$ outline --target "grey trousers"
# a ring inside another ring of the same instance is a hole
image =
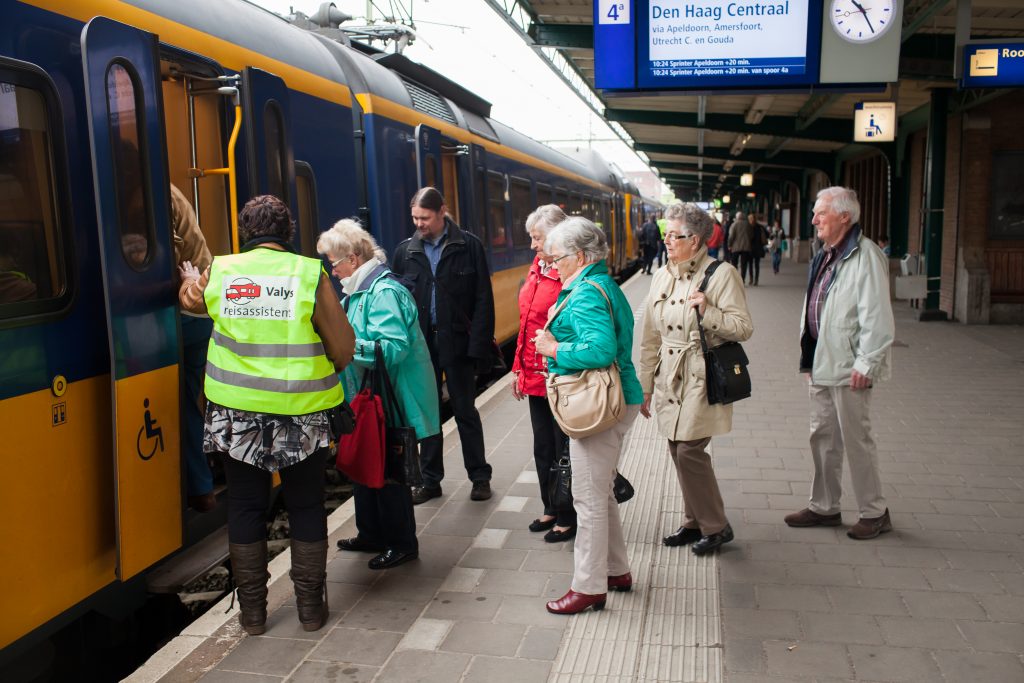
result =
[[[574,547],[574,572],[571,587],[575,592],[591,595],[605,594],[607,590],[607,576],[620,576],[630,571],[625,541],[617,503],[611,489],[624,438],[639,412],[639,405],[627,405],[624,420],[606,431],[581,439],[570,439],[570,457],[572,472],[572,489],[578,529]]]
[[[810,444],[814,465],[809,508],[818,514],[829,515],[840,512],[842,467],[844,452],[849,461],[853,489],[861,518],[873,519],[882,516],[886,509],[878,467],[877,448],[871,432],[869,416],[871,389],[853,390],[848,386],[822,386],[809,385],[810,408]]]
[[[699,529],[704,536],[720,533],[727,524],[724,505],[710,457],[705,449],[712,439],[708,438],[690,441],[677,441],[669,440],[669,454],[673,461],[684,500],[684,518],[682,526],[691,529]]]

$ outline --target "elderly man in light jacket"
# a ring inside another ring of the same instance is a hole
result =
[[[812,261],[801,323],[801,372],[810,372],[810,444],[815,465],[809,507],[785,517],[786,524],[796,527],[841,525],[840,509],[842,465],[844,450],[849,459],[853,488],[859,508],[859,521],[846,533],[850,538],[866,541],[892,529],[879,475],[876,446],[870,428],[869,407],[873,382],[890,378],[891,349],[895,328],[889,293],[888,261],[877,246],[862,234],[859,226],[860,206],[854,190],[832,186],[818,193],[813,221],[824,247]]]

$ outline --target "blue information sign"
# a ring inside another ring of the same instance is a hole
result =
[[[1024,42],[986,42],[966,44],[963,49],[964,62],[963,67],[962,88],[996,88],[1024,86]]]
[[[810,85],[817,83],[819,73],[822,3],[818,0],[633,0],[596,0],[595,5],[595,80],[598,87],[604,89],[705,89],[746,87],[763,88]],[[617,20],[623,13],[626,9],[625,22]]]

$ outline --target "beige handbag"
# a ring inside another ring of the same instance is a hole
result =
[[[621,420],[625,411],[625,403],[617,362],[605,368],[587,369],[575,374],[558,375],[548,374],[546,387],[548,403],[555,419],[565,434],[571,438],[577,439],[587,437],[609,429]],[[608,296],[598,284],[589,279],[580,284],[588,283],[598,289],[608,304],[614,324],[614,316]],[[544,328],[545,331],[569,301],[571,293],[552,314]]]

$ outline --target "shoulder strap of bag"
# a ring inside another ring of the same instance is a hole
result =
[[[382,347],[379,341],[375,341],[375,366],[383,388],[381,395],[386,415],[391,418],[392,426],[407,426],[401,404],[398,400],[386,368]]]
[[[699,292],[704,293],[711,277],[723,261],[714,260],[712,264],[707,267],[704,277],[698,289]],[[703,355],[707,356],[708,348],[704,329],[702,325],[702,317],[698,308],[696,312],[698,323],[698,327]]]
[[[550,316],[543,329],[546,331],[550,325],[565,307],[572,295],[579,291],[579,287],[576,287],[562,302]],[[609,298],[601,286],[589,279],[585,279],[581,284],[589,284],[595,287],[601,294],[607,303],[614,322],[614,311]]]

